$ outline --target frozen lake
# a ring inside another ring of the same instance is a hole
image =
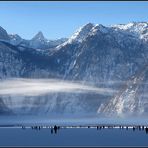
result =
[[[48,117],[26,116],[1,116],[0,121],[0,146],[148,146],[148,135],[145,128],[148,127],[148,122],[146,118],[129,118],[131,119],[123,118],[108,118],[88,117],[84,117],[78,118],[74,116],[65,118],[58,116],[54,118]],[[60,126],[56,133],[52,127],[55,125]],[[140,124],[140,130],[138,127]],[[106,128],[102,128],[103,125]],[[133,127],[137,127],[134,130]],[[120,127],[121,125],[125,128]]]
[[[65,118],[58,116],[54,117],[50,117],[44,116],[46,117],[32,116],[0,116],[0,146],[148,146],[148,135],[145,128],[148,127],[148,121],[145,117],[141,118],[101,118],[89,116],[79,118],[74,116],[70,117],[65,117]],[[55,125],[60,126],[56,134],[52,127]],[[103,125],[106,128],[102,128]],[[134,130],[133,127],[137,127]],[[120,127],[121,125],[125,128]],[[111,125],[112,127],[107,128]],[[139,130],[139,125],[141,126]],[[128,128],[125,127],[128,126]]]
[[[145,130],[137,130],[139,129],[133,130],[132,128],[126,129],[127,128],[123,129],[116,128],[112,129],[105,129],[89,128],[61,128],[56,132],[58,133],[51,133],[51,129],[49,128],[34,129],[28,128],[23,129],[21,128],[8,128],[10,127],[5,128],[1,127],[0,130],[0,146],[148,146],[148,134],[146,134]]]

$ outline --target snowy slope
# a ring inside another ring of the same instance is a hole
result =
[[[100,108],[99,106],[98,113],[100,114],[104,114],[108,116],[117,116],[115,115],[121,116],[138,115],[147,114],[148,108],[147,104],[148,102],[148,96],[147,92],[148,86],[148,67],[146,64],[133,78],[127,81],[119,91],[108,103],[100,105],[102,106]]]
[[[11,34],[9,35],[10,41],[10,43],[13,45],[19,45],[23,40],[19,35],[15,34]]]
[[[113,25],[114,30],[115,29],[118,29],[123,30],[136,36],[137,37],[141,38],[139,39],[145,39],[143,40],[148,41],[148,22],[130,22],[132,23],[125,24]]]
[[[50,66],[48,66],[50,62],[50,61],[49,57],[36,51],[35,49],[32,49],[21,46],[14,46],[6,42],[1,42],[0,40],[0,78],[20,77],[46,77],[52,77],[57,75],[53,72],[52,71]]]

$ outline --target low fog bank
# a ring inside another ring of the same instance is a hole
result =
[[[7,95],[30,96],[37,96],[49,93],[56,93],[60,92],[69,93],[92,93],[104,95],[112,95],[118,91],[115,90],[110,88],[96,87],[88,84],[84,84],[84,82],[79,81],[73,82],[75,81],[68,81],[56,79],[29,79],[17,78],[13,78],[11,79],[1,80],[0,83],[0,95]]]
[[[101,115],[107,115],[107,118],[113,118],[114,113],[116,117],[119,116],[119,118],[126,117],[133,115],[135,116],[140,115],[147,114],[147,95],[148,97],[147,91],[143,91],[143,87],[138,91],[139,85],[130,83],[126,86],[124,81],[121,81],[118,83],[123,84],[123,88],[113,87],[108,86],[104,87],[98,84],[98,87],[90,83],[92,82],[74,81],[70,81],[58,79],[33,79],[15,78],[10,79],[0,80],[0,106],[2,115],[7,108],[11,112],[15,114],[28,115],[55,115],[55,117],[58,117],[58,113],[66,115],[68,113],[74,117],[74,115],[90,115],[91,118],[96,115],[100,115],[96,118],[100,118]],[[109,81],[109,83],[117,84],[117,81],[113,82],[114,81]],[[140,101],[137,101],[140,95],[141,99]],[[135,109],[136,110],[131,110],[131,106]],[[108,84],[108,82],[105,83]],[[144,84],[147,85],[147,83]],[[97,111],[100,110],[100,112]]]

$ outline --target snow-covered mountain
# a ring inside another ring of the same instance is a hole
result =
[[[41,31],[40,31],[30,40],[29,45],[29,47],[31,47],[35,49],[40,48],[41,49],[45,49],[50,48],[50,45],[47,43],[50,42],[46,39]]]
[[[97,83],[99,81],[122,80],[126,79],[131,76],[137,71],[139,66],[141,66],[146,63],[148,58],[147,51],[148,51],[147,42],[144,40],[137,38],[136,39],[134,35],[132,36],[128,34],[127,35],[127,31],[121,30],[117,30],[111,27],[107,27],[100,25],[94,25],[87,35],[85,39],[81,42],[77,44],[74,42],[70,43],[64,42],[65,45],[60,47],[56,52],[54,50],[53,56],[57,57],[54,59],[58,59],[59,64],[64,66],[65,71],[65,75],[73,79],[83,79],[88,81],[92,81]],[[84,26],[83,30],[86,27]]]
[[[123,30],[131,34],[132,36],[132,34],[140,38],[141,39],[143,39],[147,41],[148,39],[148,22],[138,22],[140,23],[136,22],[130,22],[132,23],[125,24],[113,25],[113,28]]]
[[[68,40],[61,45],[60,45],[56,47],[57,49],[61,47],[67,45],[65,44],[69,44],[76,43],[74,44],[80,43],[85,40],[86,36],[87,37],[91,30],[94,26],[94,24],[90,23],[87,24],[79,28]]]
[[[50,40],[46,39],[41,31],[40,31],[30,40],[22,39],[19,35],[15,34],[12,34],[8,35],[8,39],[7,40],[9,39],[10,40],[9,42],[13,45],[21,45],[29,48],[38,49],[42,49],[40,50],[44,49],[44,50],[46,49],[53,48],[61,44],[67,40],[67,38],[63,38],[52,40]],[[5,38],[4,40],[6,41]]]
[[[37,78],[59,78],[64,80],[81,81],[85,84],[88,83],[93,86],[104,88],[112,88],[113,90],[117,90],[118,93],[114,92],[111,96],[107,94],[103,95],[95,95],[65,94],[67,93],[59,94],[46,95],[38,97],[40,101],[46,99],[42,102],[42,106],[46,105],[44,112],[77,112],[77,108],[79,105],[79,110],[86,113],[90,112],[95,113],[112,113],[118,115],[126,110],[132,114],[137,110],[139,112],[145,114],[147,111],[147,85],[142,84],[147,81],[147,70],[141,71],[144,66],[148,64],[148,22],[134,22],[126,24],[115,25],[108,27],[98,24],[89,23],[83,26],[79,29],[67,40],[60,41],[56,44],[57,41],[48,41],[40,31],[31,41],[23,41],[17,36],[10,36],[11,41],[18,37],[16,46],[16,43],[0,41],[0,74],[1,78],[14,77]],[[140,108],[138,98],[145,98],[139,100],[143,100],[146,102]],[[43,52],[37,48],[46,49],[49,48],[46,52]],[[139,71],[143,73],[137,77]],[[31,108],[27,108],[24,110],[31,110]],[[12,100],[10,96],[8,100]],[[52,100],[53,103],[49,102]],[[30,104],[34,102],[33,100]],[[124,88],[122,92],[122,88]]]

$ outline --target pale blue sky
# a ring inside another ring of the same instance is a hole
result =
[[[37,32],[41,30],[45,36],[45,37],[49,39],[53,39],[63,37],[70,37],[73,33],[77,29],[81,26],[89,22],[106,25],[116,24],[123,23],[127,23],[133,21],[148,21],[148,2],[120,2],[122,1],[116,2],[110,2],[106,1],[98,2],[70,2],[54,2],[50,1],[38,2],[10,2],[4,1],[0,3],[0,26],[7,30],[8,33],[17,33],[22,37],[27,39],[31,39]]]

